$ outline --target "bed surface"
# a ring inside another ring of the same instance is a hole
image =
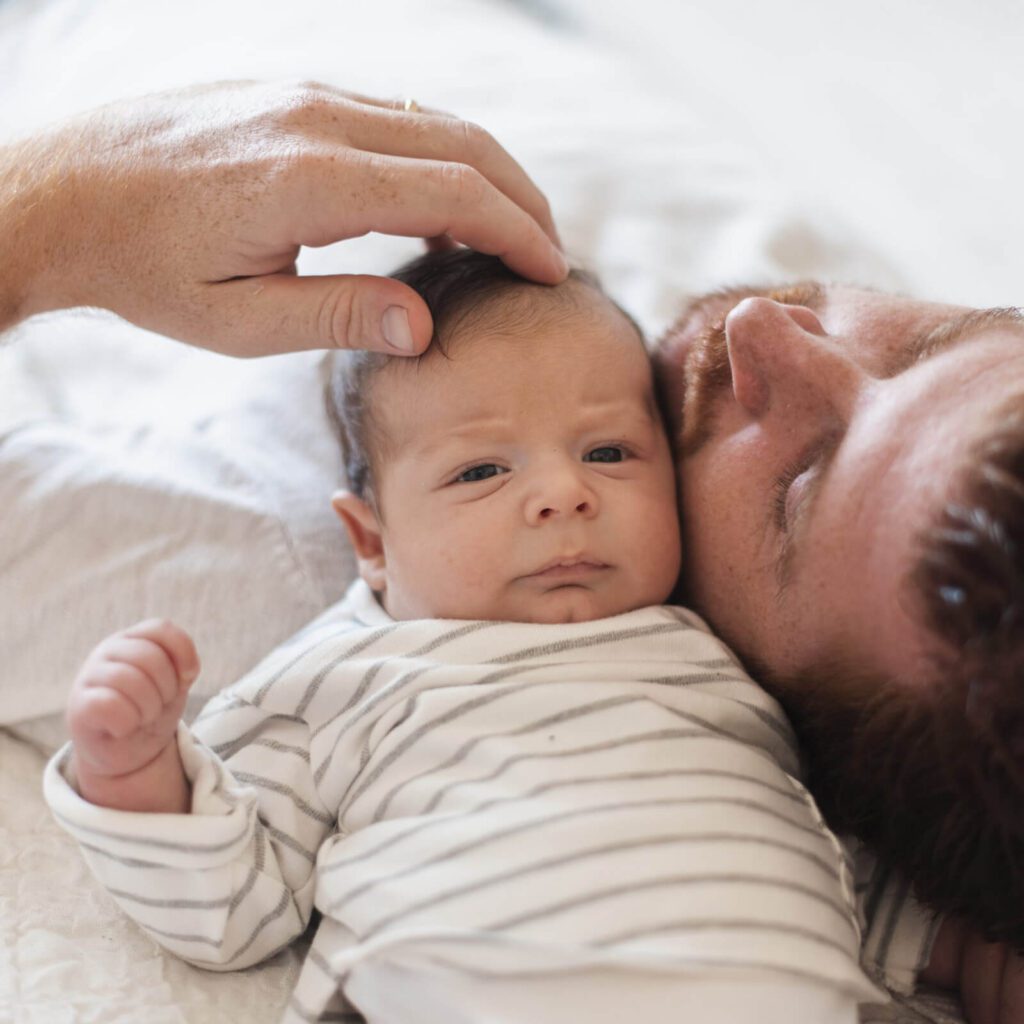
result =
[[[881,4],[859,4],[859,19],[796,0],[762,9],[733,0],[634,3],[627,23],[618,4],[580,0],[391,0],[342,5],[330,0],[182,2],[158,10],[124,0],[0,0],[0,139],[116,97],[206,80],[251,77],[318,79],[373,95],[408,96],[482,122],[517,156],[550,198],[570,254],[596,268],[615,297],[653,334],[665,327],[685,294],[734,282],[819,276],[976,304],[1014,304],[1024,255],[1024,211],[1013,186],[1022,143],[1005,125],[1021,123],[1024,75],[1014,50],[1022,35],[1006,11],[941,3],[888,6],[880,33]],[[0,868],[0,1021],[189,1024],[276,1021],[299,965],[301,949],[240,975],[207,975],[164,954],[135,928],[91,879],[71,842],[51,820],[38,788],[46,753],[62,739],[60,712],[71,676],[86,652],[105,633],[151,613],[178,615],[200,641],[208,694],[228,683],[341,594],[353,568],[327,500],[340,471],[316,402],[322,358],[316,353],[244,364],[170,344],[99,312],[77,311],[31,320],[0,353],[0,506],[20,512],[0,519]],[[418,250],[411,240],[371,238],[302,254],[304,271],[388,270]],[[865,1022],[960,1022],[955,1003],[937,994],[863,1011]],[[97,550],[128,553],[98,563]]]

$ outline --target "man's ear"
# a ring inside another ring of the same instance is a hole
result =
[[[339,490],[332,497],[332,506],[344,525],[356,555],[360,576],[375,593],[385,592],[386,572],[386,563],[380,524],[377,515],[367,502],[348,491]]]

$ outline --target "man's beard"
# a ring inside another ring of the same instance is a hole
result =
[[[967,688],[938,670],[934,685],[927,688],[906,687],[897,680],[866,677],[849,668],[850,658],[793,679],[776,680],[750,662],[753,673],[783,704],[794,725],[806,759],[807,782],[829,824],[837,833],[856,835],[911,882],[920,901],[944,913],[961,915],[983,931],[987,938],[1024,949],[1024,782],[1017,752],[1007,749],[1004,738],[978,725],[965,710]]]
[[[935,664],[927,687],[910,687],[900,680],[869,676],[855,666],[867,660],[856,650],[793,678],[775,678],[744,645],[741,637],[726,637],[755,677],[786,707],[805,753],[809,787],[834,831],[859,837],[908,878],[921,901],[942,912],[964,916],[991,940],[1005,941],[1024,951],[1024,752],[1019,747],[1024,719],[1024,687],[1002,686],[999,721],[988,721],[969,711],[971,686],[964,664]],[[824,291],[811,281],[784,288],[735,288],[694,301],[660,342],[658,364],[665,394],[678,404],[671,411],[678,456],[691,457],[713,433],[716,399],[732,382],[724,326],[725,315],[741,299],[756,295],[817,310]],[[690,334],[682,360],[682,414],[680,423],[678,393],[665,385],[665,377],[679,371],[672,335]]]
[[[657,345],[662,355],[655,356],[660,376],[680,373],[682,378],[681,421],[678,409],[671,409],[669,420],[672,425],[677,457],[691,457],[713,434],[715,401],[722,392],[732,388],[732,376],[724,324],[727,313],[743,299],[757,296],[771,299],[782,304],[801,305],[817,311],[824,296],[824,288],[816,282],[805,281],[782,287],[741,286],[710,293],[691,302]],[[673,336],[686,331],[688,321],[698,325],[680,366],[673,370],[671,353]],[[664,391],[670,390],[663,379],[660,384]]]

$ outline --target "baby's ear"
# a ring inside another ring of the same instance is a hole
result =
[[[375,593],[385,593],[386,563],[381,530],[378,516],[367,502],[349,491],[339,490],[332,496],[332,506],[344,525],[356,555],[360,576]]]

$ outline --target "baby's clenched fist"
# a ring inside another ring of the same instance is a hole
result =
[[[66,719],[74,749],[74,767],[80,783],[103,779],[113,782],[120,777],[129,777],[150,765],[173,743],[189,689],[199,674],[199,661],[192,639],[180,628],[167,620],[149,619],[104,639],[88,656],[72,685]]]

